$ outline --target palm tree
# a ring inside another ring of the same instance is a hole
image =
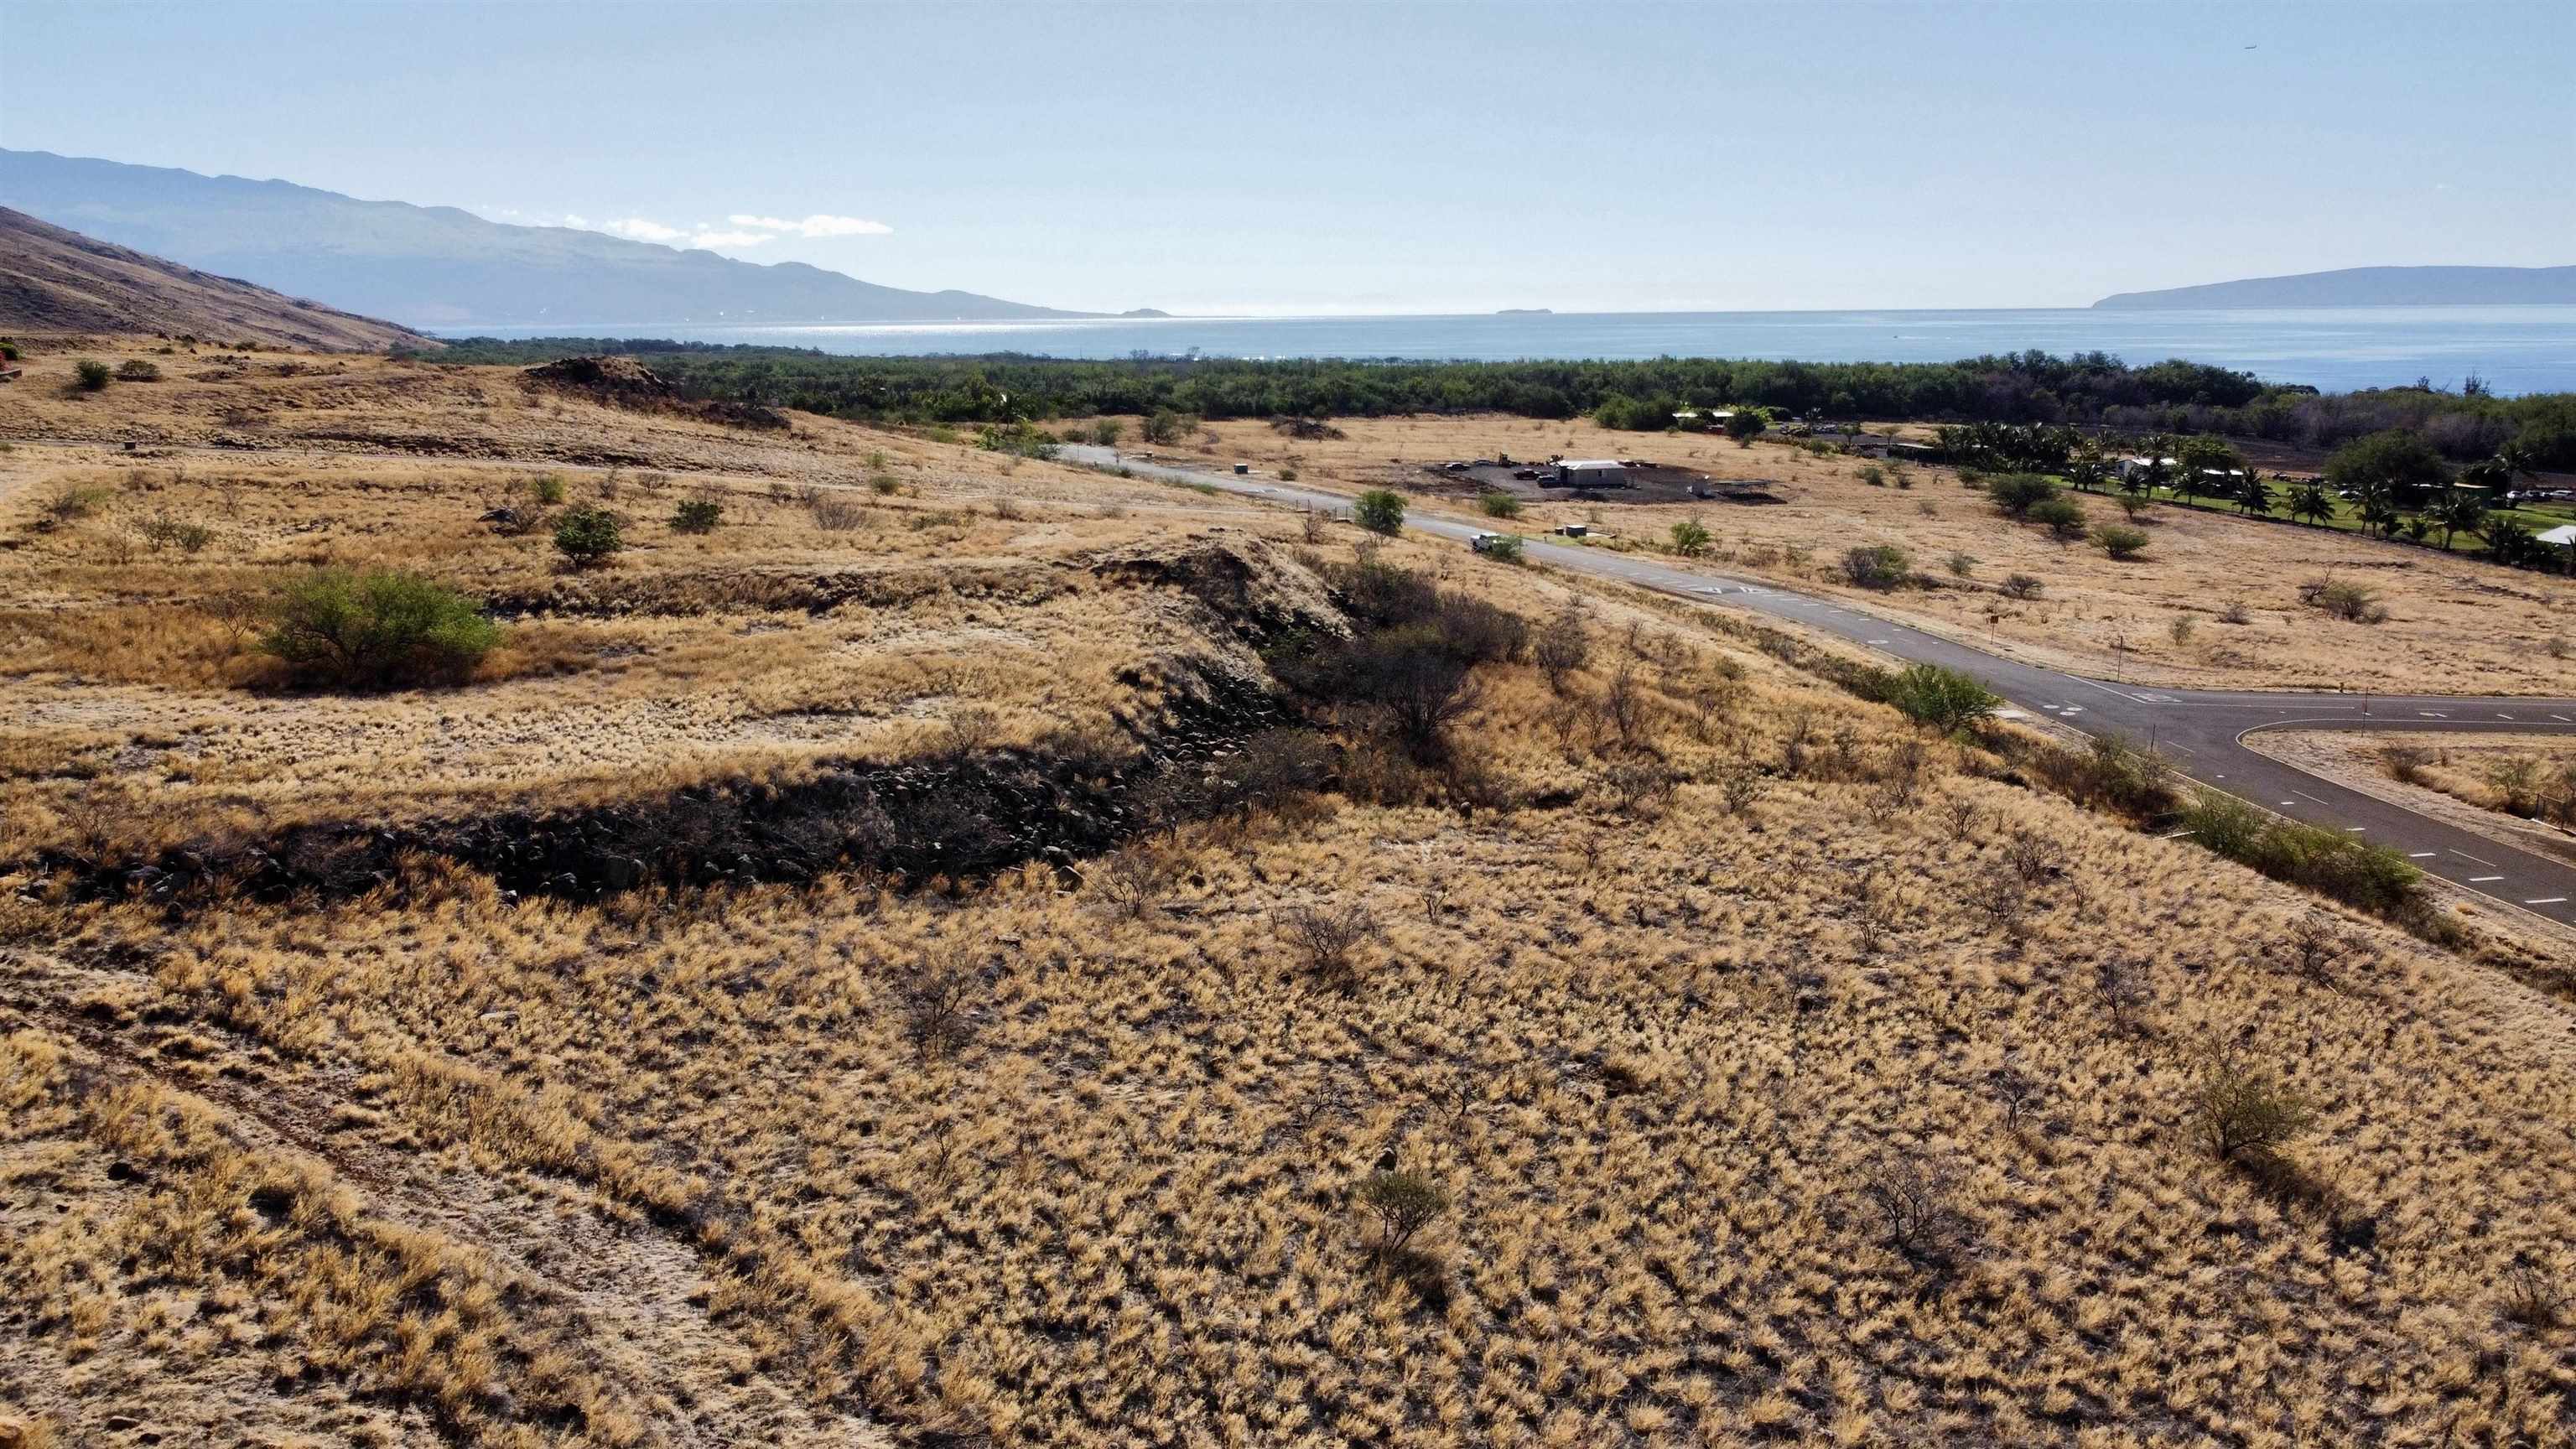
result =
[[[2402,515],[2389,488],[2384,484],[2375,484],[2363,491],[2357,502],[2359,515],[2366,528],[2377,528],[2384,538],[2391,537]]]
[[[2315,524],[2322,525],[2331,521],[2335,512],[2334,501],[2319,481],[2310,480],[2296,489],[2291,496],[2289,510],[2293,518],[2304,518]]]
[[[2530,530],[2510,512],[2498,511],[2489,514],[2478,531],[2487,543],[2490,555],[2498,561],[2509,564],[2516,562],[2535,545]]]
[[[2239,485],[2237,499],[2241,512],[2268,515],[2274,510],[2275,502],[2270,486],[2259,471],[2249,467]]]
[[[2451,488],[2428,511],[2443,529],[2445,550],[2450,549],[2455,533],[2462,532],[2479,533],[2488,513],[2488,495],[2475,486]],[[2477,464],[2462,472],[2464,484],[2476,470],[2489,465]]]

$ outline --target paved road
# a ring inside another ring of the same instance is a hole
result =
[[[2110,683],[2004,658],[1842,603],[1717,571],[1530,538],[1526,556],[1553,566],[1787,620],[1868,646],[1904,661],[1944,665],[1971,674],[2013,703],[2093,735],[2115,734],[2162,749],[2190,777],[2292,818],[2348,833],[2401,852],[2429,875],[2556,921],[2576,924],[2576,868],[2408,810],[2250,751],[2241,738],[2260,729],[2299,728],[2576,734],[2576,699],[2191,690]],[[1103,448],[1067,445],[1064,457],[1295,506],[1345,511],[1348,497],[1273,480],[1146,462]],[[1405,521],[1409,531],[1462,541],[1488,530],[1461,520],[1417,513]]]

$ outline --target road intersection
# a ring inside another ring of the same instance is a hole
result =
[[[2431,877],[2557,922],[2576,925],[2576,867],[2412,811],[2257,753],[2243,743],[2253,732],[2285,729],[2386,730],[2576,735],[2576,698],[2195,690],[2107,682],[2003,657],[1835,600],[1716,570],[1532,538],[1523,547],[1532,561],[1806,626],[1868,647],[1903,662],[1939,664],[1970,674],[2012,703],[2089,735],[2116,735],[2163,750],[2188,777],[2292,819],[2351,834],[2398,852]],[[1350,498],[1272,480],[1124,457],[1111,449],[1067,445],[1067,459],[1298,507],[1346,511]],[[1492,530],[1438,515],[1418,514],[1405,520],[1409,531],[1463,541]]]

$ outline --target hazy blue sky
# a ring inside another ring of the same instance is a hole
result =
[[[906,288],[954,287],[1072,307],[1265,312],[2060,305],[2119,290],[2380,263],[2576,264],[2576,3],[2484,4],[1324,5],[45,3],[0,2],[0,145],[294,181],[368,197],[460,205],[501,220],[614,222],[631,235],[694,237],[749,260],[801,259]]]

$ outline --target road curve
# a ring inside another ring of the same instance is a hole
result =
[[[1526,557],[1555,567],[1793,622],[1859,643],[1905,662],[1943,665],[1969,673],[2012,703],[2093,735],[2117,735],[2164,750],[2185,775],[2285,816],[2352,835],[2402,853],[2427,874],[2489,899],[2563,923],[2576,924],[2576,867],[2422,815],[2254,752],[2241,741],[2256,730],[2291,728],[2576,734],[2576,699],[2168,689],[2106,682],[2004,657],[1829,599],[1715,571],[1534,538],[1525,541]],[[1337,511],[1348,508],[1348,497],[1269,479],[1138,460],[1101,447],[1065,445],[1060,454],[1069,461],[1220,490],[1275,503]],[[1422,513],[1406,519],[1410,531],[1462,541],[1491,530],[1460,520]]]

